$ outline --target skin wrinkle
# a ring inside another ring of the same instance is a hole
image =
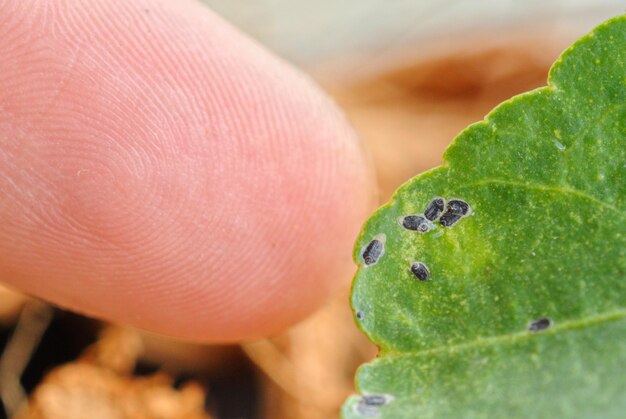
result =
[[[17,16],[0,7],[0,21],[20,32],[26,27],[34,31],[0,39],[0,81],[10,81],[0,89],[0,123],[19,135],[0,138],[0,160],[15,152],[15,165],[6,169],[8,181],[0,179],[0,190],[19,195],[1,210],[0,218],[14,221],[0,227],[0,277],[30,293],[81,312],[188,339],[225,342],[269,335],[304,317],[353,274],[350,251],[360,225],[372,206],[372,177],[359,144],[341,113],[307,79],[244,38],[198,3],[160,0],[89,2],[81,0],[49,1],[35,12],[25,6]],[[24,18],[28,25],[10,25]]]

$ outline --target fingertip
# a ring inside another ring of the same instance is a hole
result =
[[[91,315],[187,339],[224,342],[270,335],[307,315],[352,275],[351,246],[372,203],[372,176],[359,142],[340,111],[305,77],[274,58],[198,4],[190,2],[112,1],[89,7],[77,0],[64,3],[49,2],[38,8],[0,9],[3,30],[0,38],[0,189],[9,197],[0,207],[0,273],[5,280],[32,294]]]

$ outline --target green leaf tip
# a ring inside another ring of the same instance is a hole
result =
[[[515,97],[497,106],[484,120],[470,126],[459,134],[444,154],[444,165],[414,177],[398,189],[391,201],[375,212],[365,225],[355,245],[354,258],[359,267],[352,286],[351,301],[357,324],[380,349],[379,358],[359,368],[356,385],[362,395],[349,398],[341,410],[344,418],[377,417],[381,418],[586,417],[619,418],[626,410],[626,166],[626,17],[622,15],[603,23],[564,52],[551,69],[548,86]],[[431,207],[440,198],[441,211]]]

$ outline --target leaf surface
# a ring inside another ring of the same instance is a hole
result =
[[[350,298],[358,325],[381,350],[378,359],[359,368],[356,385],[362,395],[351,397],[342,408],[344,418],[379,417],[383,418],[582,417],[624,418],[626,402],[626,16],[620,16],[605,23],[567,49],[551,69],[547,87],[524,94],[498,105],[486,118],[463,131],[445,153],[443,165],[411,179],[367,221],[356,244],[354,257],[359,265]],[[415,218],[404,220],[409,215],[422,216],[434,198],[465,201],[471,210],[449,227],[442,219],[428,223],[428,232],[415,231]],[[421,278],[410,268],[420,261],[428,270],[428,279]],[[368,254],[367,249],[381,249],[377,254]]]

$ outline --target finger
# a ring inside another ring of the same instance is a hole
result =
[[[0,2],[0,278],[29,293],[83,313],[189,339],[226,342],[272,334],[306,315],[352,274],[351,247],[359,227],[372,203],[372,180],[357,140],[339,112],[308,80],[252,43],[195,1],[123,0],[96,1],[11,0]]]

